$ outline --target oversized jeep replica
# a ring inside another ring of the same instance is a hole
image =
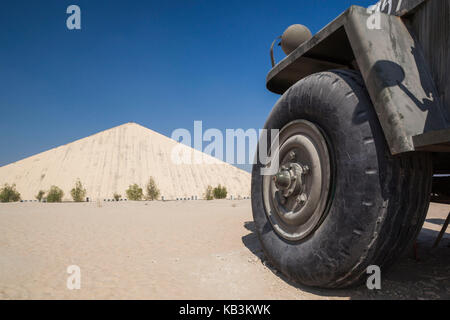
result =
[[[377,265],[383,271],[412,246],[424,222],[432,195],[436,201],[448,201],[450,190],[448,175],[450,171],[450,0],[383,0],[370,10],[354,5],[312,37],[305,26],[290,27],[281,38],[281,46],[288,55],[271,69],[267,77],[267,89],[282,95],[269,115],[264,128],[277,134],[264,142],[259,140],[258,153],[263,149],[278,166],[273,174],[263,175],[260,170],[271,165],[258,160],[252,170],[252,208],[256,230],[264,252],[271,263],[290,279],[308,286],[338,288],[360,283],[370,265]],[[271,141],[278,141],[275,149]]]

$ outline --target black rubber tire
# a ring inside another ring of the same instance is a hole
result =
[[[265,129],[280,129],[290,122],[299,119],[306,119],[321,128],[329,141],[329,151],[333,161],[332,195],[329,200],[329,208],[324,219],[312,235],[298,242],[290,242],[277,235],[267,217],[262,197],[262,177],[260,173],[261,163],[254,164],[252,172],[252,208],[256,230],[265,254],[271,263],[290,279],[308,286],[328,288],[348,287],[365,279],[366,270],[369,265],[379,265],[383,273],[412,243],[421,229],[428,210],[432,178],[432,163],[430,154],[417,152],[395,156],[391,155],[378,120],[360,74],[353,71],[336,70],[314,74],[299,81],[282,96],[271,112],[265,125]]]

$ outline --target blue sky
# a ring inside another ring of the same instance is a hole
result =
[[[202,120],[204,130],[211,128],[260,128],[278,97],[265,89],[265,77],[270,68],[268,49],[272,41],[288,26],[295,23],[306,24],[314,34],[352,4],[368,7],[376,0],[230,1],[194,0],[172,1],[156,1],[44,0],[40,1],[4,0],[0,12],[0,166],[127,122],[135,122],[168,136],[177,128],[193,129],[193,120]],[[81,7],[81,30],[68,30],[66,26],[66,9],[71,3]],[[277,52],[278,61],[284,54]]]

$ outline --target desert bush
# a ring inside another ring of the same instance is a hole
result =
[[[56,186],[51,186],[51,187],[47,194],[47,202],[53,203],[54,202],[61,202],[64,195],[64,194],[63,190]]]
[[[204,197],[204,199],[209,200],[213,200],[214,198],[213,190],[212,186],[208,185],[205,192]]]
[[[225,186],[222,187],[219,183],[218,187],[214,188],[213,192],[215,200],[216,199],[225,199],[227,195],[227,190]]]
[[[130,185],[128,189],[126,191],[127,196],[129,200],[138,201],[142,199],[143,197],[143,190],[136,184],[132,184],[134,185]]]
[[[41,189],[35,197],[40,203],[43,199],[45,194],[45,191],[42,190]]]
[[[150,201],[157,200],[160,194],[160,191],[157,187],[153,177],[150,177],[149,181],[146,187],[146,192],[147,192],[146,196],[146,200],[152,200]]]
[[[114,201],[119,201],[120,200],[122,196],[120,194],[116,193],[114,193],[113,198],[116,200]]]
[[[77,181],[74,188],[71,191],[71,195],[74,201],[77,202],[83,202],[85,198],[86,194],[86,189],[84,189],[80,180],[77,180]]]
[[[16,202],[21,200],[21,198],[20,194],[16,189],[16,185],[14,184],[10,185],[6,184],[4,184],[3,188],[0,189],[0,202]]]

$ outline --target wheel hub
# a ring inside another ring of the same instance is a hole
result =
[[[278,172],[272,176],[264,177],[263,184],[264,202],[269,219],[278,234],[288,240],[301,240],[314,231],[319,224],[325,212],[330,186],[330,161],[327,144],[324,135],[313,123],[303,120],[298,120],[289,124],[279,132],[279,142],[278,156],[280,164]]]
[[[309,171],[308,166],[304,166],[300,164],[291,162],[287,165],[282,166],[277,174],[273,176],[273,180],[277,189],[279,190],[283,197],[287,198],[293,196],[297,196],[303,192],[306,186],[304,177]]]

